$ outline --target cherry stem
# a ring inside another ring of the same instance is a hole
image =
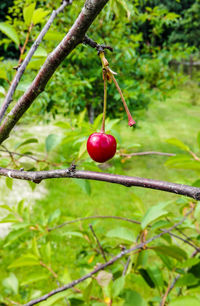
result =
[[[126,112],[128,117],[128,122],[129,126],[133,126],[136,123],[132,117],[130,112],[126,103],[123,95],[121,89],[118,84],[117,81],[114,76],[111,72],[110,70],[110,75],[120,95],[124,106]]]
[[[103,68],[103,72],[104,88],[104,100],[103,115],[102,123],[101,132],[104,133],[105,133],[105,119],[106,115],[107,99],[107,73],[106,69]]]

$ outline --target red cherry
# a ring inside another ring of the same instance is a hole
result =
[[[97,132],[90,135],[87,142],[87,149],[88,153],[93,160],[97,162],[102,163],[110,159],[115,155],[116,151],[117,144],[115,139],[112,135],[106,134],[102,132],[98,133]]]

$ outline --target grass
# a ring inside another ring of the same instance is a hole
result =
[[[140,113],[140,117],[137,129],[130,129],[125,122],[121,122],[117,129],[121,135],[122,141],[122,146],[125,148],[131,144],[137,143],[141,145],[138,151],[157,151],[175,153],[179,153],[182,151],[175,147],[166,143],[166,139],[173,137],[177,138],[189,145],[193,150],[197,151],[196,138],[199,127],[200,120],[199,116],[200,112],[200,103],[191,104],[191,92],[187,88],[175,91],[166,101],[162,102],[154,101],[145,114],[143,119]],[[59,206],[67,216],[79,217],[87,215],[102,214],[108,214],[128,216],[133,216],[137,210],[134,204],[133,193],[140,197],[147,208],[161,200],[177,199],[176,195],[136,187],[128,188],[122,186],[100,182],[91,182],[92,191],[90,196],[86,195],[78,185],[72,180],[49,180],[46,184],[48,191],[48,195],[37,202],[36,207],[42,205],[48,210]],[[123,165],[123,170],[119,165],[119,161],[114,161],[116,168],[115,173],[137,176],[180,183],[191,184],[197,177],[196,173],[188,170],[168,169],[164,164],[168,157],[162,156],[150,155],[134,157],[127,161]]]

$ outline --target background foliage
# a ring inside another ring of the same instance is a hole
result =
[[[0,166],[29,170],[39,170],[68,167],[73,161],[81,169],[150,177],[200,186],[199,177],[199,151],[200,147],[199,126],[199,72],[194,70],[192,80],[184,72],[188,70],[177,62],[193,60],[198,60],[199,35],[199,1],[138,1],[111,0],[87,33],[96,41],[114,46],[114,52],[107,55],[111,68],[118,73],[117,77],[130,108],[135,114],[138,124],[136,130],[128,129],[122,120],[124,115],[120,98],[113,85],[109,86],[108,118],[106,124],[106,131],[116,137],[118,144],[118,154],[112,161],[100,166],[90,160],[86,152],[87,136],[101,127],[103,88],[100,61],[95,51],[84,44],[77,47],[59,68],[49,83],[46,92],[40,95],[11,138],[1,149]],[[33,205],[28,197],[40,191],[33,182],[25,182],[19,187],[9,178],[1,180],[6,192],[15,195],[15,189],[18,193],[29,188],[29,196],[19,201],[14,199],[5,201],[2,193],[1,206],[2,224],[11,224],[8,232],[0,241],[0,298],[2,305],[11,305],[13,301],[22,304],[91,271],[103,258],[89,226],[90,223],[100,241],[107,259],[143,239],[145,234],[150,237],[182,219],[184,213],[195,204],[195,211],[180,227],[181,232],[174,231],[199,246],[199,229],[200,205],[194,201],[158,192],[139,190],[128,190],[123,187],[94,182],[75,180],[71,182],[51,180],[45,184],[48,193]],[[166,234],[143,251],[130,255],[75,289],[58,294],[40,305],[134,305],[159,305],[161,298],[174,277],[180,277],[167,301],[170,306],[200,304],[199,283],[200,259],[198,255],[192,259],[193,248]],[[22,60],[53,9],[59,7],[60,1],[15,1],[0,3],[1,58],[0,71],[0,95],[1,103],[16,71],[12,68],[18,65],[18,59]],[[74,1],[73,5],[67,8],[64,13],[59,15],[30,63],[14,97],[13,105],[30,84],[48,54],[63,37],[75,19],[84,1]],[[173,152],[176,156],[168,158],[158,157],[136,157],[132,159],[121,154],[128,154],[138,150],[156,150]],[[81,217],[87,217],[97,215],[119,216],[137,220],[140,224],[112,219],[96,218],[74,223],[49,231],[60,224]],[[24,53],[20,52],[29,33],[29,38]]]

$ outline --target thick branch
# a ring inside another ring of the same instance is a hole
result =
[[[108,1],[109,0],[86,0],[85,4],[81,12],[76,20],[74,24],[67,34],[61,42],[51,54],[47,58],[44,64],[41,68],[36,77],[31,85],[14,107],[6,117],[0,129],[0,144],[8,137],[10,132],[15,125],[18,121],[31,105],[38,95],[43,92],[47,83],[57,68],[60,64],[66,57],[78,44],[82,42],[88,29],[96,17],[100,12]]]
[[[73,178],[94,180],[99,181],[103,181],[123,185],[127,187],[135,186],[140,187],[154,189],[173,193],[190,197],[196,200],[200,200],[200,188],[186,185],[162,181],[154,180],[143,178],[112,174],[96,172],[88,171],[73,171],[70,169],[62,169],[46,171],[22,171],[3,168],[0,168],[0,176],[7,176],[12,178],[26,180],[30,180],[36,183],[40,183],[43,179],[58,178]]]
[[[143,249],[146,245],[159,238],[165,234],[168,233],[176,227],[183,223],[187,217],[193,210],[192,208],[180,221],[168,229],[142,243],[139,244],[129,249],[124,250],[114,257],[105,263],[103,264],[98,265],[94,270],[80,278],[76,280],[75,280],[68,284],[54,290],[37,299],[31,301],[24,305],[27,306],[31,306],[39,303],[60,292],[62,292],[71,288],[82,282],[87,279],[92,277],[93,275],[111,265],[123,257],[123,256],[128,254],[136,250],[143,250]]]
[[[49,19],[33,44],[26,57],[23,62],[18,69],[16,74],[9,89],[5,99],[0,110],[0,122],[1,122],[4,115],[9,106],[12,101],[12,97],[24,72],[33,55],[37,49],[43,38],[49,29],[56,16],[64,9],[66,5],[68,5],[72,3],[72,1],[70,1],[65,0],[62,4],[58,9],[53,11]]]

